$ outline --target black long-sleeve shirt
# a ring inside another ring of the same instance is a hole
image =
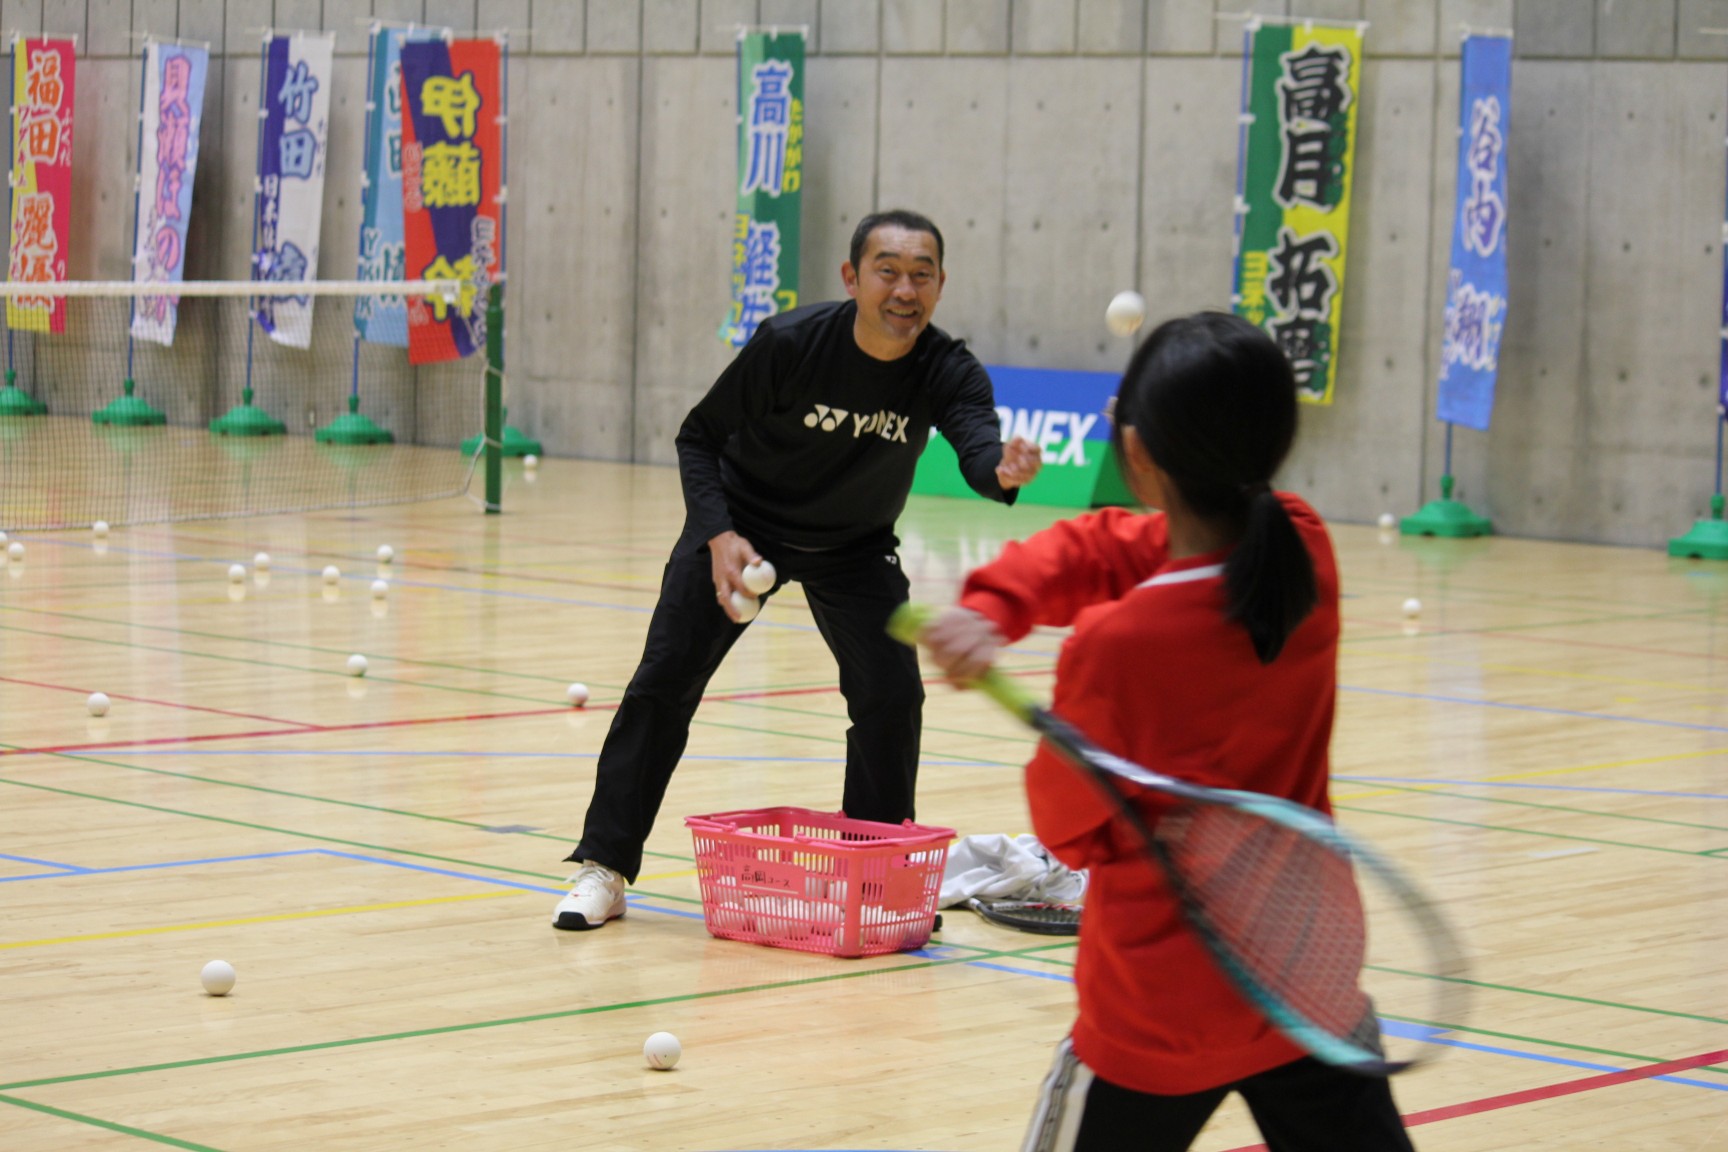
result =
[[[934,425],[955,448],[966,483],[984,497],[1011,504],[1018,490],[1003,491],[994,473],[1003,450],[990,379],[965,344],[928,325],[909,354],[889,363],[873,359],[858,347],[853,332],[857,306],[849,300],[803,307],[768,318],[687,417],[676,440],[687,515],[684,539],[694,545],[728,530],[808,550],[839,547],[893,527],[910,492],[916,464]]]

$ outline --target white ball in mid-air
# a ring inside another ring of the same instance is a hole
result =
[[[231,964],[222,960],[212,960],[202,968],[200,978],[202,984],[207,993],[213,996],[225,996],[234,986],[237,978],[235,970]]]
[[[1404,601],[1402,608],[1403,614],[1408,617],[1413,617],[1417,616],[1421,613],[1422,607],[1421,601],[1416,598],[1409,598]]]
[[[389,593],[389,583],[383,579],[375,579],[371,585],[371,594],[374,599],[382,600],[388,597]]]
[[[777,574],[773,565],[768,560],[760,560],[745,567],[742,574],[742,582],[751,594],[760,595],[772,589],[777,578]]]
[[[103,538],[107,536],[110,530],[110,526],[106,521],[98,520],[93,523],[92,528],[93,535],[97,538]]]
[[[368,668],[368,662],[362,654],[353,654],[348,658],[346,666],[348,674],[355,677],[362,677],[366,675]]]
[[[98,691],[90,694],[87,700],[87,710],[90,716],[99,718],[107,715],[110,709],[110,698],[104,693]]]
[[[261,570],[268,570],[271,565],[271,558],[268,552],[261,551],[256,553],[253,559],[254,568]]]
[[[376,556],[379,563],[389,563],[393,561],[395,554],[393,547],[388,544],[381,544],[376,551]]]
[[[23,541],[10,541],[7,547],[7,554],[10,560],[15,561],[23,561],[26,550]]]
[[[232,564],[228,570],[228,577],[230,582],[237,584],[243,582],[246,576],[246,570],[244,566],[240,564]]]
[[[534,454],[526,454],[523,458],[523,465],[525,469],[532,470],[536,468],[539,463],[539,457]]]
[[[1132,290],[1121,291],[1113,297],[1106,309],[1106,322],[1110,331],[1117,336],[1130,336],[1140,328],[1146,318],[1146,304],[1142,295]]]
[[[759,599],[734,590],[731,595],[730,602],[738,623],[749,623],[759,614],[761,606]]]
[[[677,1037],[670,1033],[662,1031],[652,1034],[646,1041],[643,1048],[644,1060],[650,1068],[663,1071],[672,1069],[681,1058],[681,1045]]]
[[[1387,512],[1380,515],[1378,519],[1378,525],[1381,530],[1393,530],[1397,525],[1397,518],[1393,513]]]
[[[334,585],[338,583],[341,577],[340,569],[334,565],[329,565],[324,568],[322,572],[322,578],[325,584]]]
[[[584,707],[590,696],[589,688],[584,684],[576,681],[568,686],[566,696],[572,707]]]

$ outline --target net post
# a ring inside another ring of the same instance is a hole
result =
[[[485,427],[485,512],[490,515],[501,512],[502,465],[504,422],[502,403],[502,387],[504,370],[503,285],[495,282],[489,288],[486,317],[487,367],[485,381],[484,415]]]

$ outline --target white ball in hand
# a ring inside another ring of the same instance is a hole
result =
[[[751,622],[758,614],[761,606],[759,599],[734,590],[731,596],[730,600],[733,611],[738,623],[742,624]]]
[[[1131,290],[1118,293],[1110,302],[1106,311],[1106,322],[1109,329],[1114,335],[1125,337],[1134,334],[1143,324],[1146,314],[1146,304],[1142,295]]]
[[[777,573],[773,565],[768,560],[760,560],[745,567],[742,574],[742,582],[749,591],[758,596],[769,591],[775,585]]]

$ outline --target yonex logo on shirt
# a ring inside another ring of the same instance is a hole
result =
[[[848,414],[847,410],[828,407],[820,404],[816,404],[812,413],[805,415],[804,424],[808,427],[814,428],[819,427],[824,431],[832,431],[839,427]]]

